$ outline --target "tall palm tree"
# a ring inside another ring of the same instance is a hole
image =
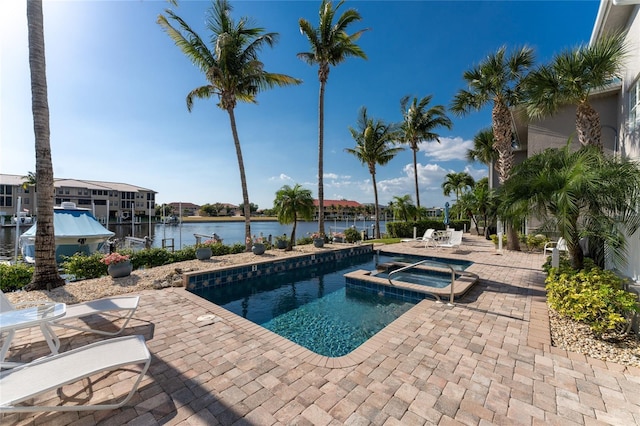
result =
[[[228,113],[239,167],[243,199],[245,222],[245,238],[247,251],[251,250],[250,205],[243,159],[234,111],[238,101],[256,103],[256,96],[260,91],[277,86],[283,86],[302,83],[301,81],[287,75],[266,72],[257,55],[265,45],[271,47],[277,42],[278,33],[266,33],[263,28],[250,26],[252,21],[245,17],[236,22],[231,17],[232,8],[227,0],[216,0],[208,14],[207,28],[211,33],[211,49],[207,46],[200,36],[192,30],[186,22],[170,10],[165,11],[169,19],[175,23],[175,28],[163,14],[158,17],[158,22],[189,60],[205,74],[208,84],[194,89],[186,97],[187,108],[191,112],[194,98],[206,99],[216,96],[219,101],[217,105]]]
[[[436,128],[443,127],[450,129],[453,127],[453,123],[447,115],[445,107],[441,105],[429,106],[433,96],[429,95],[418,100],[415,96],[409,105],[410,96],[403,97],[400,102],[403,120],[400,126],[400,140],[409,146],[413,153],[413,163],[416,198],[416,206],[420,209],[420,202],[418,181],[417,158],[417,154],[420,142],[427,142],[435,140],[439,143],[439,134],[434,132]]]
[[[49,114],[45,56],[42,4],[42,0],[28,0],[27,7],[28,37],[32,100],[32,111],[34,122],[36,161],[36,185],[40,192],[37,201],[38,213],[35,246],[35,267],[32,281],[24,288],[28,290],[47,290],[64,285],[64,280],[59,276],[55,250],[55,238],[53,214],[54,199],[55,195],[50,140]]]
[[[276,212],[279,223],[284,224],[293,223],[292,233],[287,246],[286,251],[291,251],[295,240],[295,235],[298,218],[309,220],[312,218],[315,207],[314,206],[312,195],[310,190],[304,188],[297,183],[293,188],[288,185],[284,185],[281,189],[276,192],[276,197],[274,201],[274,208]]]
[[[361,30],[349,35],[347,31],[348,26],[361,20],[360,14],[354,9],[349,9],[339,16],[334,25],[334,19],[345,0],[339,1],[334,9],[332,0],[322,0],[319,11],[319,25],[315,29],[307,19],[299,18],[299,25],[301,33],[307,37],[312,51],[297,53],[298,58],[311,65],[318,64],[318,76],[320,84],[319,94],[318,155],[318,199],[319,217],[318,230],[319,234],[325,234],[324,221],[323,153],[324,149],[324,102],[325,86],[329,76],[330,66],[335,66],[343,62],[350,57],[358,57],[366,59],[366,53],[355,43],[366,29]]]
[[[510,108],[516,106],[521,100],[523,96],[523,81],[527,72],[534,62],[533,49],[526,47],[514,50],[511,54],[507,55],[507,50],[504,45],[494,53],[489,55],[477,66],[464,72],[463,77],[468,85],[468,89],[462,89],[455,95],[450,109],[459,116],[465,115],[473,110],[477,111],[492,103],[492,127],[494,139],[494,147],[498,153],[498,161],[496,167],[500,184],[504,184],[511,172],[513,165],[512,136],[512,118]],[[508,248],[512,250],[519,250],[519,245],[516,228],[508,222]]]
[[[367,166],[372,179],[374,194],[375,234],[376,239],[380,238],[379,210],[378,195],[376,180],[376,165],[385,165],[400,152],[404,148],[392,146],[395,136],[396,136],[393,125],[387,124],[381,120],[368,117],[366,107],[361,107],[357,123],[357,128],[348,128],[356,143],[355,148],[346,148],[345,151],[353,155],[360,160],[362,164]]]
[[[568,104],[576,105],[576,129],[579,142],[583,145],[593,145],[602,149],[600,117],[588,100],[591,93],[608,85],[619,75],[628,51],[623,34],[615,34],[599,39],[591,46],[580,46],[572,50],[565,51],[555,56],[550,64],[541,66],[529,74],[526,80],[526,103],[528,115],[533,118],[540,118],[555,114],[560,106]]]
[[[546,150],[529,158],[515,168],[512,177],[503,188],[503,206],[508,206],[513,214],[532,214],[543,221],[543,228],[559,233],[567,242],[567,247],[573,268],[579,269],[583,267],[584,253],[579,243],[582,237],[590,237],[589,251],[595,251],[596,258],[604,258],[603,247],[610,247],[609,253],[616,264],[624,263],[625,243],[623,230],[629,235],[634,235],[640,226],[640,213],[637,208],[640,203],[640,168],[637,163],[626,159],[617,159],[605,156],[596,146],[587,146],[575,151],[570,150],[570,142],[563,148]],[[607,245],[592,244],[593,240],[600,241]]]

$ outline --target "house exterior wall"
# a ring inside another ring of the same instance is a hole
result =
[[[635,127],[629,120],[629,109],[630,89],[636,84],[640,84],[640,3],[632,9],[626,28],[627,34],[626,39],[630,52],[626,62],[625,71],[623,78],[622,95],[620,106],[619,128],[620,138],[620,154],[629,158],[640,161],[640,122],[636,121]],[[620,268],[621,272],[635,281],[640,283],[640,230],[633,235],[627,235],[627,264]]]
[[[528,157],[537,154],[548,148],[560,148],[565,146],[569,138],[572,137],[572,145],[576,150],[579,146],[575,126],[576,106],[564,106],[553,116],[538,120],[533,120],[529,123],[527,137]],[[616,136],[618,119],[617,115],[619,100],[618,90],[590,100],[591,105],[599,112],[602,128],[602,137],[605,153],[613,154],[616,142]]]

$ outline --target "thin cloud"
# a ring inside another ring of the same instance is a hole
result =
[[[271,181],[293,181],[293,178],[283,173],[282,173],[278,176],[274,176],[268,179]]]

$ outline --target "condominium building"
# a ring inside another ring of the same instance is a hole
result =
[[[105,222],[108,217],[110,221],[129,221],[133,217],[155,215],[155,196],[157,192],[149,189],[123,183],[70,179],[54,179],[55,197],[55,205],[59,205],[64,202],[74,202],[77,207],[90,209],[100,221]],[[20,201],[20,211],[29,212],[32,216],[37,216],[37,192],[34,187],[24,185],[26,179],[22,176],[16,175],[0,174],[0,217],[14,216],[18,208],[18,197]]]

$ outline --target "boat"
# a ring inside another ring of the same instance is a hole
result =
[[[109,239],[116,234],[108,230],[94,217],[90,210],[76,207],[75,203],[65,202],[58,206],[54,207],[54,225],[56,252],[56,259],[59,263],[63,261],[64,256],[71,256],[76,253],[90,255],[100,250]],[[35,258],[35,243],[37,223],[20,236],[21,253],[26,262],[33,263]]]
[[[26,211],[19,212],[15,215],[11,217],[11,225],[9,226],[16,226],[16,224],[20,226],[30,226],[34,224],[35,222],[34,218],[30,215],[28,210],[24,210]]]

